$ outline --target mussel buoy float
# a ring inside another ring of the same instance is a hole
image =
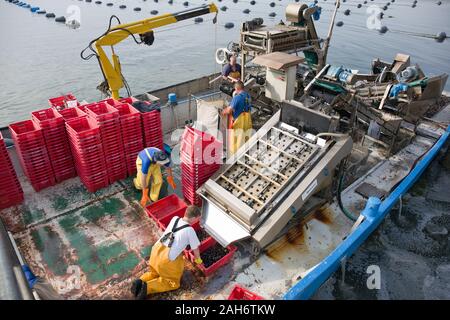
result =
[[[188,6],[189,4],[188,0],[187,2],[186,0],[183,4],[184,6]]]
[[[41,8],[37,7],[31,7],[30,10],[31,12],[35,12],[39,10]]]
[[[169,4],[173,4],[173,0],[168,0],[168,2]]]
[[[250,1],[251,6],[252,5],[255,5],[257,3],[255,2],[257,1],[254,0]]]
[[[383,34],[387,32],[388,30],[387,26],[383,26],[379,29],[379,33]]]
[[[416,4],[414,4],[413,3],[412,8],[415,8],[416,6]]]
[[[203,18],[202,17],[198,17],[194,19],[195,24],[196,23],[200,23],[203,22]]]
[[[276,13],[275,12],[271,12],[270,14],[269,12],[269,17],[275,17],[276,15]]]
[[[93,1],[91,0],[86,0],[87,3],[91,3]]]
[[[66,22],[66,18],[63,16],[59,17],[58,17],[54,20],[57,22],[65,23]]]
[[[230,22],[228,22],[225,24],[225,28],[230,29],[234,27],[234,23]]]
[[[95,1],[95,4],[101,4],[103,2],[101,1]]]
[[[362,6],[362,4],[358,4],[357,7],[357,8],[361,8]]]
[[[443,3],[440,1],[438,1],[437,4],[439,6]]]
[[[154,15],[158,14],[158,11],[157,10],[153,10],[150,12],[153,16]]]
[[[136,7],[132,10],[137,11],[141,11],[141,8],[140,7]]]
[[[351,10],[349,9],[347,9],[344,11],[344,15],[349,16],[351,12]]]
[[[37,11],[37,14],[46,14],[46,10],[39,10],[41,11]]]
[[[237,0],[233,0],[234,3],[237,3],[239,1]]]
[[[243,12],[245,14],[249,14],[250,12],[250,10],[248,9],[244,9]]]
[[[342,21],[338,21],[336,24],[337,27],[342,27],[344,24],[344,22]]]
[[[107,3],[106,5],[109,6],[113,6],[115,4],[111,3]]]
[[[385,10],[385,12],[388,8],[389,7],[385,5],[384,7],[383,5],[383,10]]]
[[[53,13],[47,13],[46,16],[48,18],[55,18],[55,14]]]
[[[271,7],[275,7],[275,3],[273,2],[272,2],[268,5]]]
[[[154,0],[155,3],[159,2],[157,1],[159,0]]]
[[[435,38],[437,42],[442,43],[447,37],[446,33],[445,32],[441,32],[435,36],[437,37]]]
[[[120,5],[119,8],[121,9],[125,9],[126,7],[126,5]]]
[[[228,9],[227,6],[223,6],[219,9],[222,11],[226,11]]]

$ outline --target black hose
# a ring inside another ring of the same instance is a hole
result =
[[[337,198],[339,207],[346,217],[352,221],[356,221],[357,219],[353,214],[353,213],[346,209],[343,205],[341,196],[342,190],[343,181],[345,176],[345,164],[346,160],[344,160],[340,167],[339,171],[340,171],[339,175],[340,177],[339,178],[337,190]]]

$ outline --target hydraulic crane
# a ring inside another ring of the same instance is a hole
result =
[[[111,17],[107,31],[99,37],[91,41],[87,48],[81,52],[82,59],[87,60],[94,56],[98,59],[105,81],[97,87],[99,90],[107,94],[109,92],[114,99],[119,99],[119,91],[126,83],[122,74],[119,57],[115,53],[114,46],[124,40],[129,36],[132,36],[136,43],[150,45],[154,42],[154,35],[153,30],[157,28],[210,13],[217,13],[212,22],[216,24],[218,10],[215,4],[211,3],[176,13],[170,14],[166,14],[130,23],[121,24],[116,15]],[[108,46],[111,47],[112,55],[110,60],[104,48]],[[111,26],[113,18],[117,19],[120,23],[116,26]],[[85,57],[84,52],[89,48],[93,53]],[[139,35],[140,41],[135,37],[135,33]]]

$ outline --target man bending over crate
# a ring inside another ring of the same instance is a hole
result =
[[[189,245],[194,253],[195,259],[195,263],[202,264],[199,249],[200,242],[195,231],[191,226],[201,219],[201,212],[199,208],[195,206],[188,206],[186,210],[183,219],[177,216],[173,217],[163,235],[153,246],[149,262],[149,271],[143,274],[140,278],[135,280],[131,287],[131,291],[137,299],[145,299],[147,295],[179,289],[181,279],[184,269],[184,265],[183,250]]]
[[[149,200],[154,202],[158,200],[161,187],[163,181],[161,171],[161,166],[165,166],[168,174],[167,181],[175,191],[176,185],[173,178],[172,171],[170,167],[171,163],[170,158],[165,152],[155,147],[144,148],[139,154],[136,161],[137,171],[137,175],[134,179],[134,184],[137,190],[143,190],[141,201],[141,205],[145,207],[145,206]],[[153,179],[150,192],[150,199],[149,196],[149,186],[151,177]]]

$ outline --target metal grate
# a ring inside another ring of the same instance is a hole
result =
[[[216,182],[240,200],[258,212],[258,215],[267,207],[276,196],[288,183],[299,172],[303,169],[309,160],[317,151],[318,147],[297,136],[277,127],[272,127],[265,136],[261,138],[242,155],[239,157],[235,163],[217,178]]]

